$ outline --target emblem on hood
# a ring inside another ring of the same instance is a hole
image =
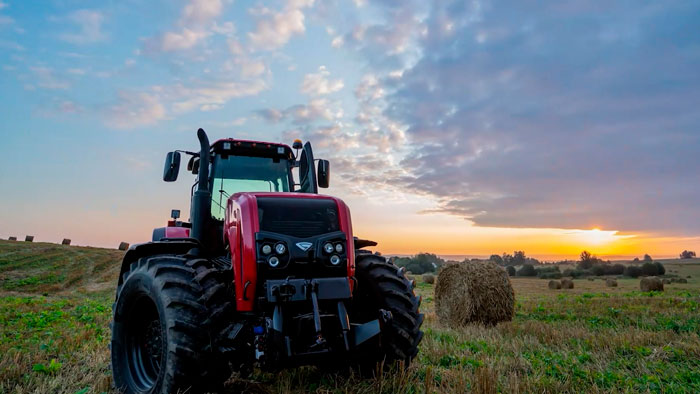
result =
[[[299,242],[295,244],[297,245],[296,246],[303,251],[307,251],[313,244],[309,242]]]

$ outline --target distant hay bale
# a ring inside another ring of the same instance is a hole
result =
[[[25,238],[25,242],[33,242],[34,238],[35,237],[31,235],[27,235]]]
[[[609,279],[606,279],[606,286],[609,287],[617,287],[618,285],[617,280],[611,278],[607,278]]]
[[[663,282],[659,278],[655,277],[645,277],[640,280],[640,289],[645,292],[656,291],[664,291]]]
[[[512,320],[514,313],[515,298],[513,288],[507,273],[503,268],[490,261],[473,261],[463,263],[448,265],[438,275],[435,290],[435,307],[438,318],[444,324],[455,327],[463,326],[470,323],[479,323],[489,325],[493,325],[499,322]]]
[[[423,278],[423,282],[429,284],[434,284],[435,282],[435,276],[431,274],[424,274],[422,280]]]
[[[680,278],[675,282],[680,283],[687,283],[687,280],[684,278]]]
[[[550,280],[548,284],[548,288],[551,289],[561,289],[561,282],[557,280]]]
[[[71,239],[64,238],[62,241],[62,245],[70,245],[71,243]]]
[[[590,281],[595,281],[595,278],[591,277],[588,277],[587,280]]]
[[[7,239],[10,241],[17,241],[17,237],[13,236],[11,236]]]
[[[672,280],[667,278],[663,278],[665,279],[662,279],[662,283],[664,284],[668,284],[672,283]]]
[[[129,243],[125,242],[121,242],[119,245],[118,249],[124,251],[128,249],[129,247]]]
[[[574,288],[574,284],[572,280],[565,278],[561,280],[561,288],[564,289],[572,289]]]
[[[689,275],[685,278],[690,279],[691,277],[691,275]]]

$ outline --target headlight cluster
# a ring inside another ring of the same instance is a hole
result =
[[[341,260],[338,254],[342,254],[344,250],[343,242],[330,243],[332,242],[328,242],[323,245],[323,250],[325,254],[330,255],[330,261],[333,266],[340,264]]]
[[[268,243],[263,244],[261,248],[262,255],[267,259],[267,262],[270,267],[275,268],[280,265],[280,257],[284,256],[287,252],[287,247],[283,242],[279,242],[273,245]],[[274,249],[274,254],[272,253]]]

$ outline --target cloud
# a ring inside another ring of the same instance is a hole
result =
[[[1,1],[0,2],[0,10],[4,9],[4,8],[8,7],[8,4]]]
[[[177,23],[178,29],[174,31],[168,31],[158,36],[149,38],[145,44],[147,54],[148,53],[184,51],[195,47],[214,32],[222,34],[229,34],[236,30],[231,22],[227,22],[222,25],[218,25],[212,22],[220,16],[223,10],[223,5],[221,0],[190,0],[182,10],[180,18]]]
[[[80,45],[97,43],[105,40],[108,36],[102,31],[102,27],[104,20],[104,16],[100,11],[81,9],[71,13],[64,19],[76,25],[79,30],[76,32],[59,34],[59,39],[74,44]]]
[[[341,90],[344,86],[342,79],[331,80],[327,78],[330,74],[330,73],[325,66],[320,66],[318,72],[305,75],[301,84],[300,89],[301,93],[314,96],[326,95]]]
[[[407,191],[433,197],[437,210],[470,219],[480,226],[584,228],[598,227],[630,231],[700,232],[700,212],[696,209],[700,188],[694,180],[700,172],[700,116],[694,103],[700,102],[700,51],[700,36],[687,34],[700,7],[689,3],[661,7],[625,2],[606,7],[588,6],[574,10],[557,4],[535,8],[519,3],[490,3],[438,2],[424,12],[410,4],[380,8],[389,23],[366,27],[344,36],[347,45],[367,57],[377,75],[355,90],[360,106],[356,120],[358,124],[372,124],[380,114],[404,136],[386,144],[408,151],[399,165],[407,174],[395,180]]]
[[[256,112],[258,116],[270,122],[277,123],[285,120],[289,120],[296,125],[308,125],[318,121],[324,121],[337,120],[342,118],[344,113],[342,107],[339,102],[331,102],[324,98],[317,98],[311,100],[306,104],[293,105],[283,110],[273,109],[263,109]]]
[[[30,67],[30,69],[33,73],[35,78],[33,82],[37,86],[44,89],[55,90],[65,90],[70,88],[70,83],[57,77],[53,69],[48,67],[38,66]]]
[[[166,117],[166,108],[160,101],[156,95],[141,92],[137,93],[123,91],[119,93],[119,98],[117,103],[108,109],[107,118],[107,122],[109,126],[119,129],[127,129],[151,125],[156,123]]]
[[[313,6],[314,0],[300,1],[290,0],[282,11],[278,12],[274,12],[266,8],[258,9],[252,9],[250,13],[258,18],[255,30],[247,34],[252,50],[274,50],[284,46],[293,36],[305,33],[305,27],[304,23],[305,17],[301,9]]]

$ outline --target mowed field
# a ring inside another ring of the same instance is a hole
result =
[[[424,284],[417,276],[417,290],[423,297],[422,310],[426,315],[420,353],[407,371],[397,370],[374,379],[364,379],[348,374],[328,374],[309,367],[295,369],[277,374],[256,372],[247,380],[232,378],[226,387],[232,392],[274,393],[279,392],[359,393],[550,392],[633,392],[700,393],[700,264],[676,261],[665,261],[667,273],[688,279],[688,284],[665,284],[665,293],[640,293],[638,279],[620,279],[618,288],[607,288],[603,280],[575,280],[575,289],[549,291],[546,279],[512,278],[516,294],[516,315],[514,321],[491,327],[473,326],[457,329],[446,328],[437,321],[433,308],[433,285]],[[110,334],[108,327],[119,265],[123,252],[107,249],[64,246],[52,244],[0,241],[0,393],[112,393],[108,346]]]

